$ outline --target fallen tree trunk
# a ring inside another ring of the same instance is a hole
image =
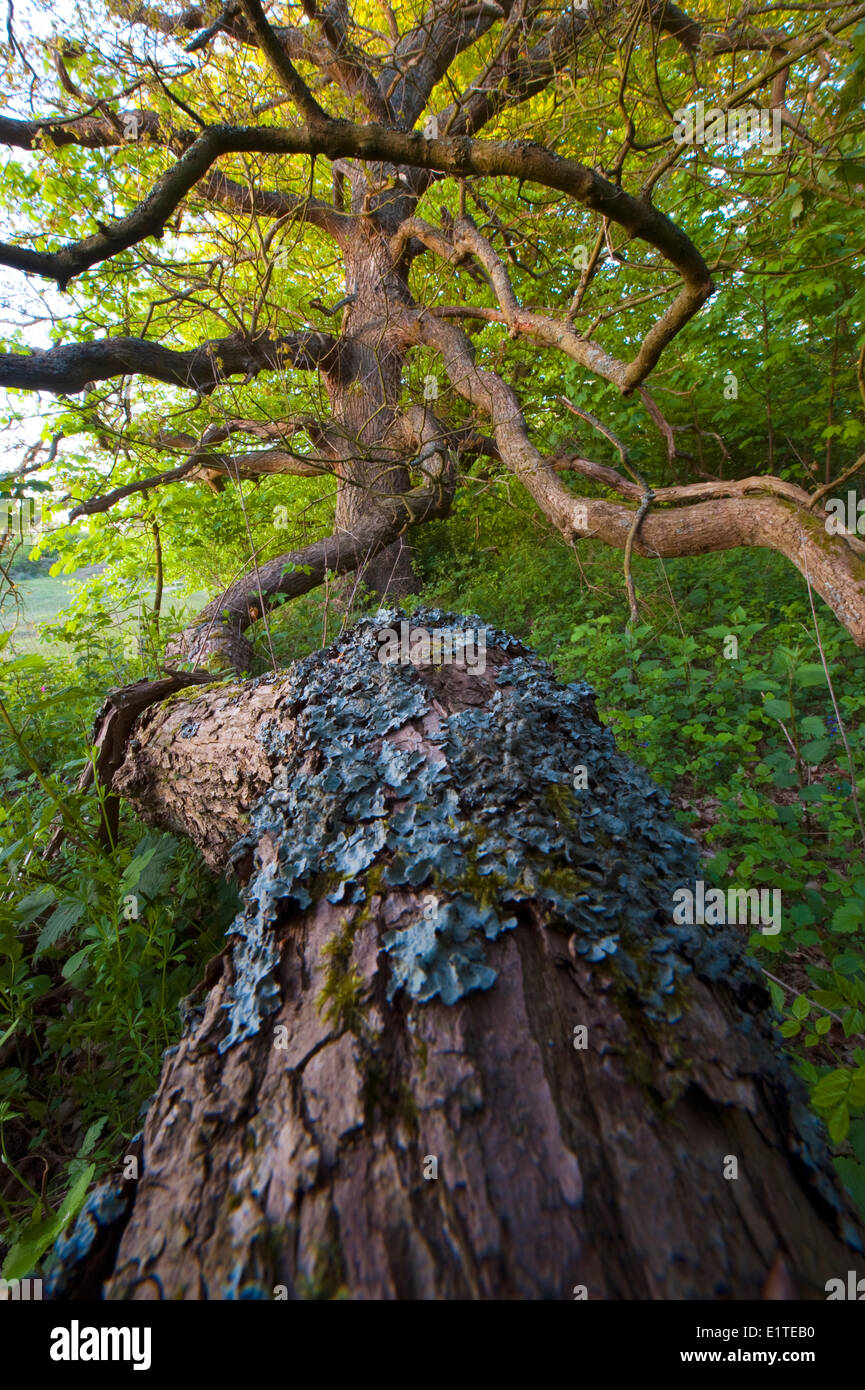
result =
[[[105,1289],[108,1298],[752,1298],[767,1294],[823,1298],[827,1279],[843,1276],[863,1247],[804,1093],[784,1060],[759,972],[742,957],[747,930],[675,924],[672,894],[700,878],[696,847],[675,827],[666,797],[616,749],[585,685],[563,687],[512,639],[492,632],[459,663],[435,666],[419,644],[406,661],[380,662],[380,615],[284,673],[180,693],[140,717],[114,785],[149,822],[192,836],[214,868],[231,863],[244,883],[244,909],[175,1050],[171,1049],[144,1128],[142,1167]],[[53,1290],[69,1298],[81,1284],[80,1240]],[[472,629],[470,620],[425,613],[426,628]]]

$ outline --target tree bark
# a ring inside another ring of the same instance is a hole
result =
[[[337,468],[338,485],[334,532],[352,535],[379,516],[395,496],[405,494],[411,486],[405,453],[389,440],[399,414],[405,354],[382,346],[382,326],[413,303],[409,290],[407,262],[393,263],[388,240],[414,200],[403,194],[376,208],[377,217],[359,215],[375,204],[366,179],[355,173],[351,181],[353,210],[358,214],[343,249],[346,291],[349,300],[343,320],[344,349],[337,372],[327,373],[324,378],[342,456]],[[382,599],[395,600],[417,591],[408,542],[402,537],[375,556],[363,560],[355,576]]]
[[[667,798],[616,749],[584,684],[563,687],[510,637],[487,630],[485,658],[437,665],[416,645],[411,661],[380,662],[379,615],[283,674],[180,692],[140,717],[114,786],[149,822],[192,836],[214,869],[231,864],[244,885],[244,906],[208,976],[209,994],[188,1005],[184,1037],[170,1052],[144,1128],[142,1170],[105,1291],[108,1298],[614,1299],[755,1298],[782,1261],[790,1297],[823,1297],[827,1279],[844,1275],[862,1244],[803,1089],[786,1064],[759,971],[742,954],[748,928],[674,925],[672,892],[701,877],[695,845],[676,828]],[[473,620],[426,612],[410,620],[434,628],[478,634]]]

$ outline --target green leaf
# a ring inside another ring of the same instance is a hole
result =
[[[830,738],[809,740],[802,745],[800,750],[802,756],[810,765],[815,766],[823,762],[831,752],[833,744]]]
[[[809,715],[802,718],[799,722],[799,728],[800,732],[810,739],[817,740],[823,740],[826,736],[826,727],[823,720],[817,716]]]
[[[64,963],[62,970],[62,974],[65,979],[69,980],[86,961],[92,948],[91,946],[86,946],[77,952]]]
[[[819,782],[810,784],[801,788],[799,794],[799,800],[809,803],[814,803],[822,801],[827,793],[827,789],[824,783]]]
[[[776,788],[783,789],[792,787],[797,785],[799,780],[797,774],[792,770],[777,769],[773,775],[772,779],[772,783]]]
[[[45,1252],[64,1231],[69,1221],[80,1209],[85,1199],[88,1187],[95,1171],[95,1165],[90,1164],[82,1171],[73,1183],[57,1214],[30,1223],[23,1235],[11,1248],[4,1263],[1,1277],[8,1280],[26,1277],[34,1271]]]
[[[832,969],[842,976],[853,976],[865,968],[865,958],[850,951],[845,951],[834,956],[831,961]]]
[[[854,1072],[851,1081],[847,1100],[849,1105],[856,1108],[865,1106],[865,1067],[861,1067]]]
[[[848,1140],[855,1156],[859,1163],[865,1165],[865,1118],[851,1119],[851,1125]]]
[[[807,663],[798,667],[794,674],[794,682],[802,688],[825,684],[826,677],[822,664],[816,663]]]
[[[94,1144],[102,1132],[108,1121],[108,1116],[103,1116],[92,1123],[88,1128],[78,1152],[78,1158],[85,1158],[90,1152]]]
[[[865,1165],[848,1156],[839,1156],[832,1159],[841,1181],[856,1203],[864,1220],[865,1218]]]
[[[851,1072],[847,1069],[836,1069],[820,1079],[812,1093],[812,1103],[819,1113],[827,1114],[846,1098],[849,1089]]]
[[[122,888],[130,891],[136,888],[144,870],[153,858],[157,851],[157,846],[152,846],[141,854],[137,855],[132,859],[122,875],[121,882]]]
[[[842,1025],[845,1037],[861,1033],[865,1028],[865,1015],[861,1010],[851,1008],[844,1013]]]
[[[56,901],[56,892],[51,886],[28,894],[19,901],[15,910],[16,921],[23,926],[28,925],[48,907]]]
[[[836,1145],[843,1143],[849,1129],[850,1117],[847,1105],[841,1102],[828,1118],[827,1126],[830,1139]]]
[[[55,944],[80,918],[84,911],[84,904],[72,899],[67,899],[60,902],[51,916],[41,930],[34,955],[34,960],[43,952]]]
[[[770,698],[765,701],[763,705],[764,712],[772,718],[783,721],[789,721],[792,716],[792,710],[789,701],[775,698]]]
[[[843,903],[835,911],[832,918],[832,931],[843,934],[851,934],[857,932],[863,921],[863,910],[865,906],[860,898],[852,901]]]

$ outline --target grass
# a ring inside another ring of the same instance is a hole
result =
[[[3,653],[7,658],[39,654],[49,660],[71,654],[70,646],[54,638],[48,640],[38,631],[41,624],[53,622],[71,603],[81,582],[94,572],[91,566],[64,576],[41,576],[13,579],[14,588],[4,584],[0,590],[0,634],[11,631],[14,635]],[[165,603],[172,602],[177,614],[194,613],[208,601],[209,595],[201,591],[179,598],[172,592],[173,586],[166,586]],[[138,626],[138,605],[129,605],[116,613],[116,620],[134,641]],[[149,606],[153,600],[152,591],[142,595],[143,604]]]
[[[14,635],[7,649],[12,654],[30,654],[39,652],[43,645],[36,624],[52,620],[70,603],[74,576],[60,577],[44,576],[14,581],[15,589],[5,589],[0,604],[0,632],[14,630]]]

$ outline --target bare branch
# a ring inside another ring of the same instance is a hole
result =
[[[108,493],[88,500],[75,506],[69,513],[70,522],[82,516],[103,513],[125,498],[140,492],[145,492],[181,479],[189,475],[195,465],[194,461],[188,461],[174,469],[120,486]]]
[[[454,175],[513,177],[565,192],[659,250],[676,267],[684,282],[679,295],[645,340],[639,356],[631,366],[626,390],[633,389],[652,367],[663,347],[712,292],[712,282],[705,261],[684,233],[648,202],[632,196],[594,170],[528,142],[425,139],[418,132],[407,133],[373,125],[357,126],[338,121],[315,127],[212,127],[201,135],[132,212],[95,235],[52,254],[0,244],[0,263],[55,279],[62,287],[76,274],[151,235],[160,234],[172,212],[220,154],[243,152],[325,154],[330,158],[356,158],[437,170]]]
[[[304,119],[313,127],[330,121],[327,113],[323,110],[299,75],[292,62],[267,20],[259,0],[239,0],[260,48],[265,55],[271,67],[290,96]]]
[[[70,395],[85,389],[92,382],[129,374],[144,375],[206,395],[227,378],[240,374],[250,378],[262,371],[277,371],[289,366],[306,370],[336,366],[338,341],[325,333],[309,332],[273,338],[266,334],[248,340],[237,336],[207,342],[197,348],[181,352],[143,339],[118,337],[20,354],[0,354],[0,386]]]

